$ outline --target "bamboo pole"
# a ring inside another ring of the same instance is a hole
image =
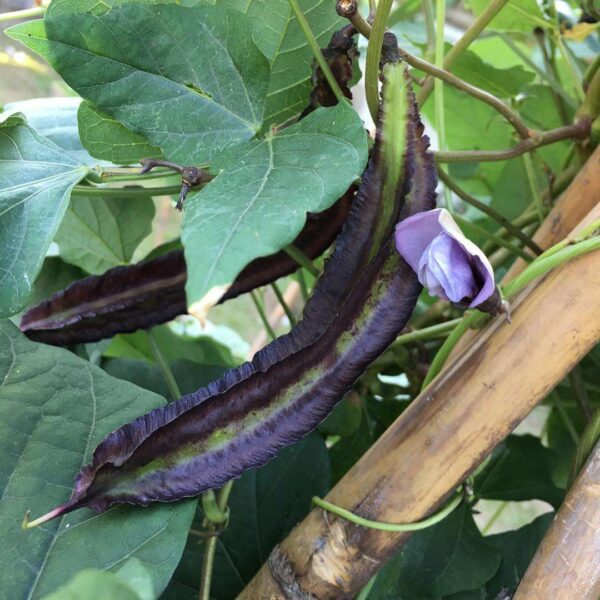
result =
[[[326,499],[366,518],[390,522],[410,522],[422,519],[440,506],[456,488],[576,364],[600,338],[600,251],[576,259],[550,274],[538,285],[515,301],[512,326],[498,318],[462,356],[440,374],[333,489]],[[381,532],[356,525],[315,508],[274,551],[267,562],[238,598],[243,600],[297,598],[340,599],[351,598],[406,540],[409,535]]]
[[[536,600],[549,597],[554,600],[598,600],[600,596],[600,443],[598,443],[579,476],[571,488],[556,517],[545,536],[517,590],[514,600]]]

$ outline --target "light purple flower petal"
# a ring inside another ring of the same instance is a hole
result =
[[[465,299],[470,301],[477,292],[478,287],[468,255],[465,250],[452,238],[443,231],[433,240],[421,258],[418,274],[420,282],[432,291],[441,287],[444,293],[434,293],[452,302],[459,302]],[[438,282],[438,286],[431,287],[431,282]]]
[[[396,247],[401,255],[417,274],[421,283],[428,289],[431,294],[453,302],[468,302],[471,308],[479,305],[494,293],[495,285],[493,270],[484,253],[473,243],[465,237],[449,213],[444,209],[437,209],[414,215],[400,222],[396,228]]]

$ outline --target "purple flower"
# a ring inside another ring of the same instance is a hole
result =
[[[417,274],[422,285],[428,289],[429,293],[451,302],[476,307],[492,297],[496,291],[493,269],[485,255],[476,245],[465,237],[448,211],[443,208],[419,213],[402,220],[396,227],[396,246],[399,253]]]

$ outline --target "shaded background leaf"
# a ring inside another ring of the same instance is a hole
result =
[[[152,223],[155,213],[155,206],[150,197],[119,198],[77,197],[72,198],[55,238],[61,256],[65,261],[93,274],[100,274],[112,267],[129,263],[135,250],[142,240],[152,232]]]
[[[496,448],[484,470],[478,474],[475,480],[475,488],[477,496],[481,498],[504,500],[515,500],[520,501],[534,499],[544,500],[551,504],[554,508],[558,508],[564,497],[564,490],[556,487],[552,481],[552,470],[555,459],[555,453],[542,445],[540,439],[531,435],[511,435]]]

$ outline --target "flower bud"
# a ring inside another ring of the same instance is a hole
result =
[[[421,284],[433,295],[465,307],[476,307],[492,314],[505,311],[499,292],[495,285],[493,269],[486,256],[475,244],[465,237],[452,217],[446,209],[437,209],[415,214],[401,221],[396,227],[396,248],[400,254],[416,273]]]

